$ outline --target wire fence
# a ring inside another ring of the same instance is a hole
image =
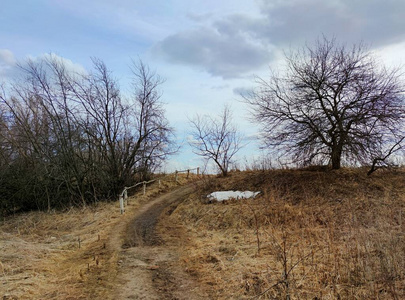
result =
[[[169,177],[175,177],[175,182],[178,182],[178,174],[181,173],[187,173],[187,178],[189,178],[190,174],[190,172],[195,171],[198,177],[200,174],[200,169],[199,167],[191,169],[183,170],[178,171],[177,169],[175,172],[162,177],[157,178],[149,181],[145,181],[137,183],[134,185],[128,187],[124,187],[123,191],[122,192],[119,196],[120,211],[122,215],[125,211],[125,207],[127,204],[128,194],[128,190],[129,190],[141,185],[143,186],[143,195],[147,194],[146,193],[146,189],[147,185],[153,183],[157,181],[160,188],[161,182],[161,180],[165,179]]]

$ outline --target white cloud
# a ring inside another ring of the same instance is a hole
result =
[[[45,53],[35,57],[33,56],[28,56],[23,60],[22,65],[28,60],[30,60],[34,62],[47,61],[55,61],[63,65],[66,69],[66,70],[72,74],[76,74],[85,75],[88,73],[86,69],[80,64],[76,63],[69,59],[61,56],[54,53]]]
[[[16,64],[16,60],[13,53],[10,50],[6,49],[0,49],[0,64],[3,65],[3,64],[5,65],[12,66]]]
[[[0,76],[4,78],[11,76],[16,65],[16,60],[14,55],[10,50],[6,49],[0,49]]]
[[[69,59],[58,55],[54,53],[46,53],[48,54],[43,54],[42,57],[46,59],[55,59],[59,62],[63,64],[69,72],[75,73],[78,74],[83,74],[83,75],[87,74],[87,70],[80,64],[76,63]]]
[[[78,74],[83,75],[88,74],[86,70],[81,64],[75,63],[71,60],[67,58],[58,55],[54,53],[45,53],[38,56],[31,56],[29,55],[22,59],[17,59],[11,51],[6,49],[0,49],[0,81],[4,81],[13,80],[22,76],[22,72],[20,67],[24,68],[28,61],[37,62],[45,61],[50,60],[54,60],[64,65],[67,71],[73,74]]]

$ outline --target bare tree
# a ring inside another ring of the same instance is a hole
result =
[[[230,164],[234,156],[242,147],[241,142],[242,138],[237,129],[232,123],[232,115],[229,107],[225,106],[221,114],[216,119],[209,116],[204,116],[196,115],[190,122],[192,129],[191,133],[193,140],[189,142],[190,145],[193,149],[194,153],[209,160],[214,161],[223,176],[227,176]]]
[[[166,81],[142,61],[134,61],[131,69],[133,74],[132,91],[133,113],[136,117],[134,121],[134,127],[137,131],[137,137],[136,144],[139,149],[137,155],[130,155],[127,160],[129,164],[133,164],[136,168],[138,173],[144,177],[161,165],[161,164],[168,156],[177,152],[177,148],[173,142],[173,137],[174,131],[165,117],[165,111],[161,99],[162,93],[159,87]]]
[[[28,61],[20,65],[24,77],[7,90],[0,86],[0,181],[0,206],[8,210],[10,206],[24,209],[47,208],[78,204],[83,205],[101,199],[115,199],[125,185],[130,185],[150,172],[175,150],[172,140],[173,132],[165,116],[159,88],[164,81],[142,62],[134,63],[133,71],[134,83],[132,97],[123,97],[118,82],[103,62],[98,59],[93,59],[93,70],[78,74],[67,67],[63,60],[55,56],[49,55],[42,59]]]
[[[325,37],[313,47],[307,46],[300,50],[286,54],[287,70],[282,76],[273,72],[269,80],[257,78],[258,88],[244,97],[253,109],[253,120],[261,124],[265,144],[269,147],[273,147],[296,162],[305,164],[322,163],[330,163],[333,169],[339,169],[342,163],[373,165],[373,169],[388,163],[389,156],[402,149],[404,140],[404,87],[401,81],[400,69],[388,69],[380,65],[363,44],[348,47],[337,43],[335,39],[329,40]]]
[[[9,123],[9,144],[17,153],[13,166],[18,167],[24,175],[20,180],[26,179],[27,183],[22,183],[21,191],[27,190],[27,195],[21,195],[29,199],[32,193],[38,207],[43,207],[41,199],[46,199],[45,203],[50,207],[50,193],[55,202],[59,199],[65,199],[67,193],[70,204],[74,204],[77,198],[82,204],[86,203],[85,196],[86,188],[84,184],[86,180],[86,174],[81,155],[83,150],[82,131],[76,119],[79,115],[73,94],[70,89],[72,78],[63,62],[54,56],[49,56],[36,62],[31,60],[20,66],[26,77],[13,85],[13,94],[4,101],[7,106],[11,119]]]
[[[136,174],[142,178],[169,155],[175,151],[171,140],[173,132],[166,119],[161,99],[160,85],[164,82],[158,74],[150,70],[148,66],[141,61],[133,63],[131,70],[133,75],[132,90],[132,95],[126,98],[121,96],[117,81],[112,77],[112,73],[101,60],[93,58],[94,72],[86,76],[84,82],[75,82],[75,92],[87,117],[85,127],[92,136],[102,162],[105,164],[105,177],[115,196],[126,185],[131,185]]]

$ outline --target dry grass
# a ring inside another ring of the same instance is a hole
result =
[[[146,196],[139,190],[129,199],[125,214],[121,216],[118,203],[100,203],[95,207],[73,208],[65,212],[32,212],[9,217],[0,224],[0,298],[5,299],[108,299],[114,286],[119,264],[119,253],[121,249],[122,239],[121,233],[125,231],[126,225],[136,213],[138,207],[156,195],[188,181],[184,176],[179,176],[179,183],[175,183],[172,178],[163,179],[160,188],[157,183],[148,186]]]
[[[233,172],[229,178],[207,178],[196,195],[169,212],[160,225],[160,230],[182,250],[181,265],[203,288],[212,299],[238,299],[242,298],[275,299],[405,299],[405,237],[404,233],[405,197],[405,171],[378,172],[367,178],[364,170],[346,169],[335,172],[325,172],[321,170],[288,170],[257,172]],[[138,192],[130,200],[125,215],[120,216],[118,203],[101,203],[97,206],[52,213],[34,212],[11,217],[0,224],[0,296],[4,299],[111,299],[119,264],[119,255],[123,241],[121,234],[140,206],[158,194],[177,185],[171,180],[149,188],[145,197]],[[213,191],[230,189],[247,190],[259,190],[263,192],[258,199],[205,205],[204,196]],[[184,176],[180,178],[182,184],[187,181]]]
[[[172,223],[182,224],[188,242],[184,244],[182,260],[185,269],[208,290],[212,298],[219,299],[251,298],[262,299],[405,299],[405,236],[404,232],[405,200],[405,170],[380,171],[367,178],[365,170],[353,169],[326,172],[321,170],[285,170],[258,172],[236,172],[226,179],[208,179],[198,195],[180,205],[170,216]],[[204,196],[212,191],[230,189],[262,191],[262,196],[254,200],[232,201],[226,203],[204,204]]]

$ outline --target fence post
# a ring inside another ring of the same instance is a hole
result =
[[[124,191],[124,201],[126,206],[128,203],[128,199],[127,201],[128,197],[127,189],[125,186]]]
[[[178,172],[176,169],[175,174],[175,180],[177,184],[178,181]]]
[[[187,173],[187,180],[189,178],[190,170],[188,168]]]
[[[125,212],[124,205],[124,199],[122,193],[119,197],[120,209],[121,214],[123,214]]]
[[[146,183],[144,180],[143,185],[143,195],[147,194],[146,193]]]
[[[201,168],[197,167],[197,176],[199,176],[199,173],[200,169]]]
[[[159,178],[158,183],[160,189],[161,186],[161,180]]]

